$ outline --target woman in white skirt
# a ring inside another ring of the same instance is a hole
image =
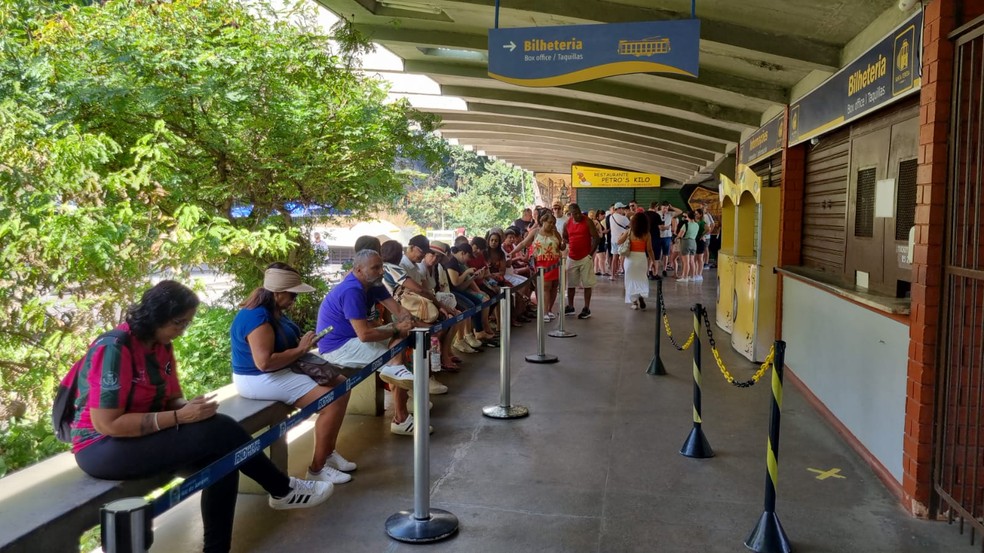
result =
[[[646,309],[645,298],[649,298],[649,284],[647,270],[649,259],[656,259],[651,244],[647,218],[644,212],[637,212],[631,219],[628,233],[624,233],[616,243],[621,244],[628,240],[630,245],[628,254],[624,255],[624,272],[625,304],[631,304],[632,309]]]

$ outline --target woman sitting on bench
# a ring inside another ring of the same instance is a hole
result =
[[[177,282],[165,280],[145,292],[139,302],[128,310],[121,337],[103,336],[90,346],[78,376],[77,414],[72,427],[73,452],[80,469],[96,478],[114,480],[142,479],[159,475],[199,470],[253,439],[234,419],[216,412],[218,404],[208,397],[183,398],[171,342],[181,336],[194,318],[199,302],[194,292]],[[240,471],[256,481],[270,494],[269,505],[275,509],[289,509],[314,506],[326,500],[331,493],[331,484],[292,478],[281,472],[263,453],[254,456],[204,490],[201,499],[205,553],[230,551]]]

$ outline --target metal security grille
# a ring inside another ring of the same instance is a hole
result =
[[[876,178],[876,168],[867,168],[858,171],[856,195],[855,230],[854,237],[873,237],[874,213],[874,202]]]
[[[896,211],[895,224],[895,239],[901,241],[907,241],[910,228],[914,225],[916,198],[916,182],[917,160],[913,159],[900,162],[897,183]]]
[[[939,407],[936,421],[934,487],[940,499],[939,511],[961,520],[961,532],[965,523],[970,524],[972,544],[977,530],[984,532],[984,366],[984,271],[981,266],[984,231],[984,170],[980,161],[984,156],[984,106],[981,101],[984,90],[984,27],[978,26],[956,39],[956,47],[950,141],[951,149],[948,189],[948,227],[944,247],[944,289],[939,366]]]
[[[804,193],[804,208],[802,262],[804,266],[833,274],[841,274],[844,270],[847,229],[846,222],[847,187],[849,178],[849,159],[850,129],[845,129],[822,137],[817,145],[810,148],[807,154]]]

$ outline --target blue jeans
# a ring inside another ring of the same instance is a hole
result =
[[[462,312],[481,304],[482,302],[481,296],[470,291],[466,291],[452,290],[458,301],[458,307]],[[471,317],[475,332],[483,332],[481,309],[478,312]]]

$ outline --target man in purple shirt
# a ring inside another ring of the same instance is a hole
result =
[[[413,324],[410,314],[393,298],[382,284],[383,264],[380,255],[372,250],[363,250],[356,253],[352,269],[342,282],[333,287],[320,306],[317,327],[318,332],[332,326],[333,330],[318,341],[319,353],[329,362],[343,367],[362,368],[384,354],[390,347],[406,337]],[[396,356],[379,370],[379,377],[389,384],[393,393],[394,407],[394,418],[391,424],[391,432],[402,435],[413,435],[413,418],[406,409],[407,391],[413,387],[413,375],[402,362],[402,356]],[[393,323],[377,327],[371,326],[367,321],[370,310],[376,302],[381,303],[395,317]]]

